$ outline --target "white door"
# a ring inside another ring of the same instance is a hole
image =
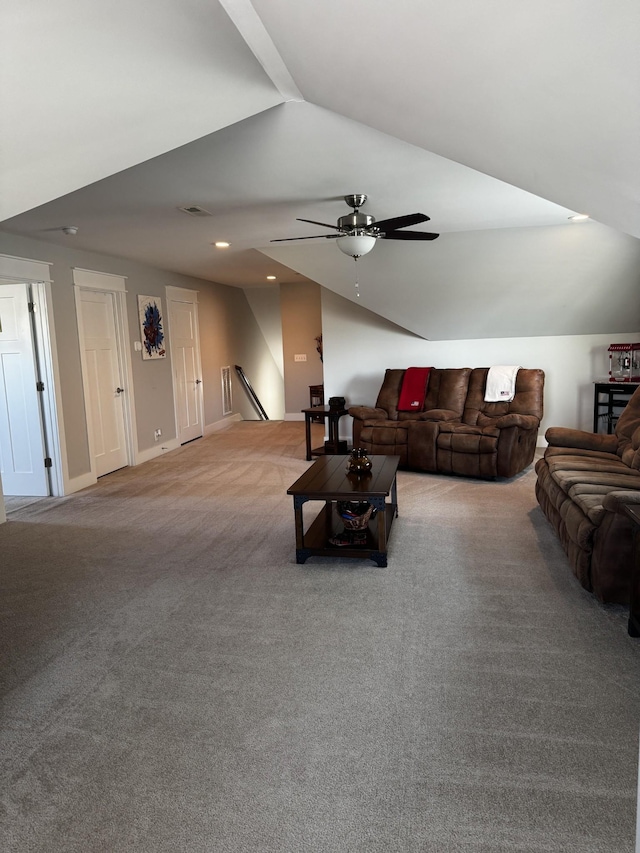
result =
[[[81,332],[83,351],[83,381],[85,393],[89,434],[95,474],[99,477],[128,465],[128,457],[124,419],[124,387],[117,343],[115,324],[115,306],[113,293],[90,290],[81,290],[79,295],[81,310]]]
[[[0,400],[5,401],[0,406],[0,473],[4,495],[12,496],[46,496],[50,493],[45,461],[46,455],[40,403],[37,387],[38,381],[33,334],[29,309],[29,287],[26,283],[0,286]]]
[[[178,441],[182,444],[203,436],[202,389],[198,329],[197,304],[169,299],[170,340]]]

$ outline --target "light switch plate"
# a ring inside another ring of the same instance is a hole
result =
[[[306,362],[307,360],[307,355],[305,354],[294,354],[294,362]]]

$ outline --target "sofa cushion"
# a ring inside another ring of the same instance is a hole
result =
[[[581,507],[567,496],[565,500],[560,507],[560,515],[564,523],[566,531],[570,539],[579,547],[584,550],[591,550],[593,545],[593,536],[596,526],[581,509]]]
[[[377,398],[375,408],[386,411],[388,420],[398,421],[398,413],[397,406],[398,402],[405,370],[403,369],[387,369]]]
[[[569,448],[572,453],[581,450],[596,452],[604,452],[616,454],[618,446],[618,438],[614,435],[596,434],[582,430],[559,427],[549,427],[545,433],[545,438],[550,446],[562,448]]]
[[[442,422],[447,421],[460,421],[460,413],[450,409],[431,409],[427,411],[420,413],[416,419],[422,421]],[[404,413],[400,413],[400,417],[401,419]]]
[[[607,460],[611,462],[621,462],[615,451],[611,452],[585,449],[577,447],[556,446],[548,446],[544,453],[544,458],[548,461],[553,458],[559,457],[575,459],[579,457],[586,459],[600,459]]]
[[[445,435],[447,434],[459,436],[490,436],[494,438],[498,437],[500,433],[500,429],[489,426],[483,427],[457,423],[442,423],[440,426],[440,434]],[[464,439],[465,444],[470,447],[474,447],[469,439]]]
[[[480,415],[490,418],[496,418],[511,413],[534,416],[539,423],[543,414],[543,401],[544,371],[537,369],[531,369],[519,368],[516,379],[516,392],[512,401],[492,402],[485,402],[484,397],[487,376],[489,368],[474,368],[469,379],[469,387],[462,419],[465,424],[477,424]]]
[[[571,487],[577,483],[612,486],[622,489],[629,489],[640,488],[640,475],[630,469],[625,472],[621,470],[617,471],[594,471],[562,469],[551,472],[551,476],[567,493]]]
[[[387,419],[387,414],[385,410],[364,406],[353,406],[348,409],[349,414],[354,418],[361,420],[383,420]]]
[[[625,466],[624,464],[618,457],[611,455],[607,458],[606,457],[589,459],[581,456],[566,456],[555,456],[545,457],[552,473],[563,471],[583,471],[590,474],[595,473],[618,473],[623,475],[638,476],[638,472]]]
[[[423,412],[427,415],[432,410],[447,410],[453,413],[454,417],[461,418],[463,413],[468,390],[469,378],[472,372],[471,368],[431,368]]]
[[[376,421],[363,425],[360,435],[360,445],[366,449],[370,454],[391,455],[400,456],[400,466],[407,466],[407,427],[399,425],[397,421],[387,421]]]

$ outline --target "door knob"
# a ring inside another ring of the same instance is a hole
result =
[[[120,393],[124,392],[124,388],[118,387],[117,386],[116,391],[117,394],[122,394]]]
[[[196,385],[201,384],[202,380],[200,379],[196,379],[195,382]]]

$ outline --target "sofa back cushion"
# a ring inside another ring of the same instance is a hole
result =
[[[472,368],[461,368],[451,369],[431,368],[423,411],[438,409],[450,410],[462,417],[468,392],[469,380],[472,372]]]
[[[389,420],[398,420],[398,404],[403,378],[405,373],[405,369],[386,369],[382,385],[376,401],[376,407],[386,411]]]
[[[515,394],[513,401],[485,402],[484,398],[487,376],[489,368],[475,368],[471,373],[467,397],[463,415],[463,423],[473,425],[478,424],[479,417],[483,422],[488,418],[496,418],[509,413],[535,416],[540,421],[543,415],[544,370],[536,369],[530,369],[520,368],[517,372]]]
[[[640,388],[638,388],[629,400],[618,420],[615,429],[615,434],[618,440],[618,455],[628,466],[640,469],[640,431]]]

